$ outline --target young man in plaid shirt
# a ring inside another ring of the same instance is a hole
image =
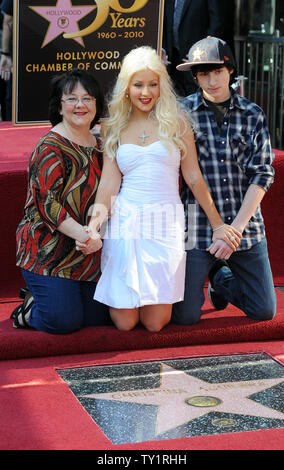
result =
[[[184,186],[182,190],[182,198],[188,218],[188,233],[195,232],[188,239],[186,282],[184,301],[174,305],[173,314],[173,322],[181,324],[193,324],[199,321],[204,300],[204,286],[208,274],[209,279],[208,296],[216,310],[223,310],[229,302],[241,309],[248,317],[257,320],[271,320],[276,312],[276,297],[267,249],[264,224],[260,207],[261,200],[273,182],[274,174],[272,163],[274,157],[271,146],[266,117],[260,107],[235,92],[230,86],[235,68],[234,58],[228,45],[222,40],[209,36],[194,44],[189,50],[188,59],[177,67],[181,70],[190,70],[199,88],[197,92],[185,98],[184,103],[192,122],[200,166],[217,208],[225,223],[232,225],[242,233],[241,243],[234,253],[222,239],[211,245],[212,231],[205,214],[193,197],[189,189]]]

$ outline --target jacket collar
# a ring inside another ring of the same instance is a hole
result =
[[[244,100],[231,86],[230,88],[231,96],[230,109],[232,109],[235,107],[237,107],[243,110],[246,108],[246,103],[245,105]],[[193,101],[192,111],[196,111],[199,107],[204,106],[208,107],[208,106],[203,98],[202,92],[201,88],[198,88],[197,92],[193,95],[189,95]]]

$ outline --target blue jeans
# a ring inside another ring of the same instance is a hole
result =
[[[34,298],[29,324],[37,330],[57,334],[65,334],[73,332],[87,326],[95,326],[112,324],[109,313],[108,307],[93,299],[96,283],[87,281],[77,281],[58,277],[41,275],[22,269],[22,274],[27,286],[31,292]]]
[[[276,313],[276,297],[270,264],[268,256],[266,239],[265,238],[248,250],[237,251],[233,253],[227,262],[229,266],[221,268],[214,277],[214,286],[216,294],[221,295],[231,303],[240,309],[249,317],[255,320],[269,320],[273,318]],[[206,281],[207,275],[216,258],[208,252],[202,250],[195,249],[187,251],[187,258],[184,300],[173,305],[172,322],[185,325],[197,323],[200,319],[201,313],[201,309],[205,300],[204,291],[204,285]]]

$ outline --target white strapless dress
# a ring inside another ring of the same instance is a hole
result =
[[[123,144],[118,147],[117,156],[117,163],[123,176],[120,190],[112,209],[112,215],[108,222],[103,242],[101,265],[102,274],[96,288],[94,298],[104,304],[117,308],[133,308],[153,304],[170,304],[183,300],[184,291],[186,254],[184,248],[184,210],[179,194],[179,181],[180,153],[174,146],[170,152],[159,140],[147,146],[141,146],[133,144]]]

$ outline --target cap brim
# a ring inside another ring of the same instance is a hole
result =
[[[226,62],[224,61],[200,61],[196,62],[185,62],[176,66],[176,69],[179,70],[183,71],[190,70],[191,67],[196,65],[200,65],[219,64],[223,64]]]

